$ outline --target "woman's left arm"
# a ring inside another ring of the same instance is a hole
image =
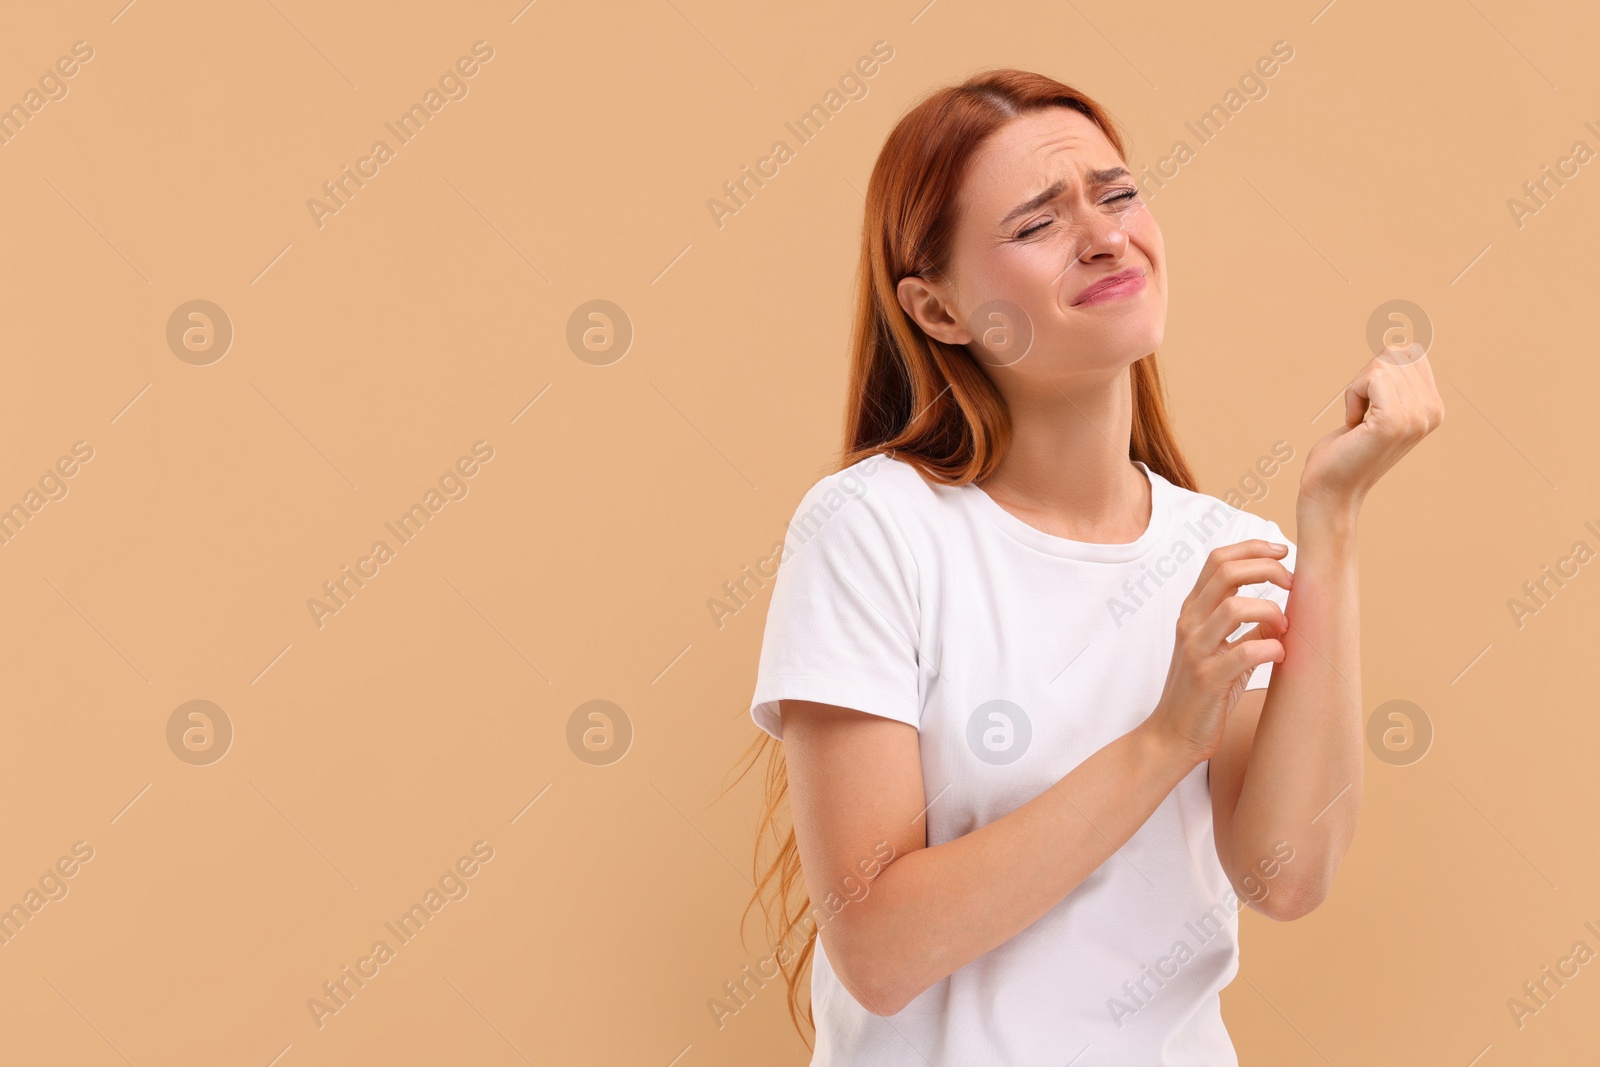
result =
[[[1278,896],[1271,908],[1257,909],[1281,919],[1300,917],[1322,903],[1354,835],[1362,791],[1364,729],[1360,674],[1360,649],[1356,527],[1360,508],[1374,482],[1443,420],[1444,408],[1425,357],[1415,345],[1407,349],[1389,349],[1369,362],[1345,390],[1346,423],[1316,443],[1308,455],[1296,507],[1296,564],[1285,610],[1284,659],[1275,665],[1258,717],[1235,707],[1222,744],[1212,758],[1213,801],[1219,857],[1235,885],[1258,886],[1269,872],[1265,896]],[[1282,862],[1284,844],[1294,851]]]

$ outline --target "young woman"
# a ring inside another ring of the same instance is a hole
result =
[[[778,887],[773,946],[794,1006],[808,956],[816,1065],[1236,1065],[1218,996],[1236,973],[1239,900],[1279,921],[1301,917],[1322,902],[1354,834],[1363,782],[1356,531],[1359,507],[1376,480],[1443,419],[1427,359],[1390,348],[1367,363],[1345,390],[1345,423],[1308,451],[1296,506],[1297,546],[1274,524],[1200,493],[1168,425],[1154,352],[1162,342],[1169,282],[1161,232],[1140,199],[1115,122],[1084,94],[1042,75],[1001,69],[936,92],[904,116],[881,151],[868,186],[844,455],[805,495],[790,525],[769,608],[751,714],[772,746],[765,830],[787,794],[794,822],[756,894]],[[810,898],[791,912],[787,892],[802,875]]]

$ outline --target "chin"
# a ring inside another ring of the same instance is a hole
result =
[[[1128,333],[1130,347],[1138,350],[1135,359],[1159,350],[1164,340],[1165,330],[1165,311],[1158,313],[1152,308],[1151,313],[1135,324],[1130,321]]]
[[[1119,331],[1116,336],[1107,338],[1106,350],[1118,353],[1121,365],[1130,365],[1145,356],[1158,351],[1164,340],[1164,326],[1160,323],[1141,324],[1137,327]]]

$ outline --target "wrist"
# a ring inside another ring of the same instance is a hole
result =
[[[1354,532],[1365,493],[1354,492],[1324,493],[1302,485],[1295,506],[1297,528],[1303,530],[1308,524],[1321,528],[1333,529],[1343,532]]]
[[[1153,716],[1140,723],[1131,733],[1138,748],[1142,765],[1157,777],[1170,777],[1176,782],[1210,757],[1197,751],[1191,742],[1174,734],[1161,726],[1159,718]]]

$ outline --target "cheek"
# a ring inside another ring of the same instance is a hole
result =
[[[1164,265],[1164,241],[1160,229],[1147,217],[1137,232],[1130,234],[1130,241],[1157,267]]]
[[[1163,244],[1163,235],[1158,222],[1146,206],[1142,206],[1128,217],[1124,229],[1131,243],[1150,248],[1154,251],[1159,251]]]
[[[975,277],[981,278],[979,299],[1005,299],[1034,311],[1040,311],[1056,301],[1055,291],[1062,279],[1062,258],[1059,248],[1052,248],[1048,242],[1042,241],[1023,250],[1012,249],[1009,254],[992,257],[987,263],[981,264]]]

